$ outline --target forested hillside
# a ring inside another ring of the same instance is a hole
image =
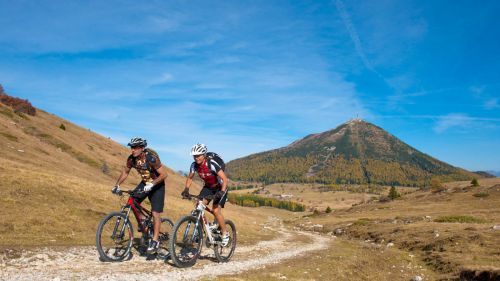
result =
[[[312,134],[285,147],[252,155],[229,162],[227,168],[230,178],[234,180],[257,181],[268,183],[283,182],[317,182],[324,183],[379,184],[421,186],[428,184],[432,178],[436,177],[443,181],[460,180],[466,180],[481,176],[450,165],[418,151],[377,126],[359,119],[355,119],[343,124],[332,130],[318,134]]]

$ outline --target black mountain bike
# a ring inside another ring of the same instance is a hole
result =
[[[198,201],[194,209],[191,214],[180,218],[175,224],[172,230],[171,238],[169,242],[169,249],[171,254],[171,258],[175,265],[179,267],[186,267],[193,266],[200,255],[203,243],[208,247],[213,247],[215,256],[219,262],[225,262],[229,261],[235,251],[237,240],[237,234],[235,224],[230,220],[225,219],[225,225],[230,237],[228,245],[222,246],[222,235],[220,227],[216,222],[212,223],[208,222],[205,216],[205,209],[213,214],[213,211],[207,206],[203,204],[203,199],[194,195],[189,195],[188,200],[193,198]]]
[[[153,220],[152,213],[141,205],[134,196],[134,190],[129,190],[125,191],[120,191],[119,195],[122,196],[124,192],[130,196],[119,212],[112,212],[102,219],[97,229],[96,236],[96,246],[102,261],[122,261],[131,256],[131,250],[134,245],[134,237],[132,224],[130,220],[130,213],[132,212],[136,219],[138,227],[138,231],[142,233],[139,243],[135,245],[141,254],[145,254],[148,242],[153,236]],[[167,218],[161,218],[161,224],[159,238],[159,248],[157,252],[157,257],[165,260],[169,258],[168,243],[173,224],[171,220]]]

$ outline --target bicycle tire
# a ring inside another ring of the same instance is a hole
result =
[[[171,233],[169,247],[172,260],[176,266],[181,268],[193,266],[196,262],[201,253],[203,241],[203,233],[202,224],[200,223],[196,226],[197,220],[194,216],[184,216],[177,221],[174,226]]]
[[[162,218],[161,221],[160,231],[159,236],[159,247],[157,253],[158,257],[167,260],[170,256],[169,243],[170,237],[173,227],[173,223],[170,219],[166,218]]]
[[[214,252],[216,257],[219,262],[226,262],[230,260],[230,259],[233,255],[235,251],[237,240],[237,234],[235,224],[230,220],[225,220],[225,223],[226,229],[229,234],[229,242],[226,246],[222,246],[219,241],[214,247]],[[220,240],[223,237],[219,237]]]
[[[130,255],[134,238],[132,225],[126,214],[118,212],[113,212],[104,217],[99,224],[96,233],[96,246],[99,254],[102,260],[111,262],[122,261]]]

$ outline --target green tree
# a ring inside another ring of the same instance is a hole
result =
[[[437,178],[432,178],[430,182],[430,187],[433,192],[440,192],[444,190],[445,189],[442,184],[440,180]]]
[[[396,186],[391,186],[388,196],[391,200],[393,200],[400,197],[401,196],[397,191],[395,187]]]
[[[475,187],[479,186],[479,183],[477,179],[475,178],[473,178],[471,182],[472,186]]]

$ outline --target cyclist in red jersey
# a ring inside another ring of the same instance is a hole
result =
[[[207,147],[203,144],[197,144],[192,147],[191,154],[195,161],[191,164],[190,171],[186,180],[184,191],[180,194],[186,198],[189,194],[189,190],[195,173],[198,173],[199,177],[205,182],[199,196],[203,198],[204,204],[209,204],[210,200],[205,198],[208,196],[214,196],[213,207],[214,215],[221,229],[223,235],[222,241],[222,245],[225,246],[229,243],[229,235],[227,232],[224,221],[224,217],[222,214],[222,208],[223,208],[227,198],[227,183],[228,181],[221,164],[214,159],[207,157]]]
[[[153,239],[149,243],[147,250],[149,254],[155,253],[159,246],[159,235],[161,220],[160,216],[163,211],[165,194],[165,180],[167,177],[167,172],[165,167],[161,162],[156,152],[150,148],[146,148],[147,144],[146,140],[139,138],[132,138],[128,144],[131,148],[131,155],[128,157],[126,165],[118,179],[115,186],[111,191],[117,195],[120,191],[120,185],[128,176],[131,169],[135,167],[142,179],[134,191],[139,191],[135,196],[141,203],[147,196],[151,202],[153,219]]]

